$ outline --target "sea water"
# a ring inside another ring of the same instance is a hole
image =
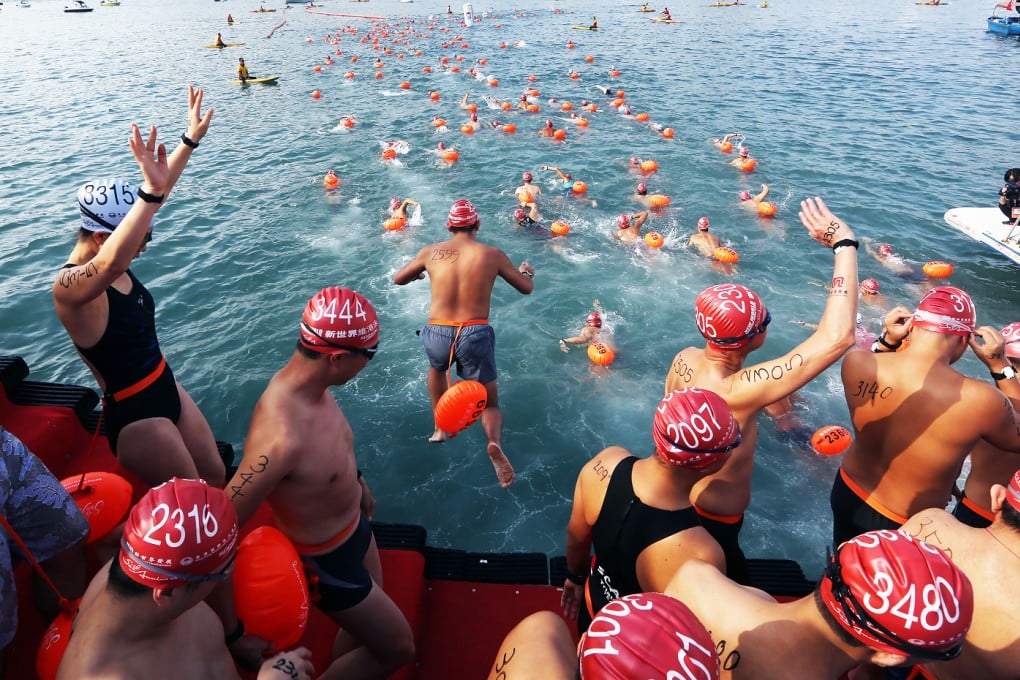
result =
[[[823,310],[833,255],[807,237],[796,216],[801,199],[819,195],[861,235],[888,243],[916,266],[937,258],[957,264],[951,281],[973,294],[981,324],[1000,326],[1019,318],[1017,267],[945,225],[941,215],[952,206],[994,205],[1002,171],[1018,164],[1010,98],[1001,91],[1020,52],[1018,42],[985,33],[986,4],[959,0],[941,8],[866,0],[836,5],[818,0],[771,0],[768,7],[715,8],[692,2],[669,7],[680,24],[652,23],[636,4],[498,1],[474,5],[476,25],[464,29],[442,2],[328,1],[317,12],[379,15],[398,28],[413,23],[409,44],[360,42],[371,20],[308,13],[299,7],[258,15],[256,2],[130,0],[86,14],[64,14],[61,0],[36,0],[29,10],[7,4],[0,15],[0,258],[0,352],[24,356],[37,379],[95,386],[54,315],[50,284],[77,236],[76,186],[107,176],[140,177],[127,146],[130,123],[155,126],[172,148],[186,127],[186,85],[205,87],[205,105],[215,108],[212,126],[156,223],[153,243],[132,268],[155,295],[160,341],[177,375],[203,410],[217,436],[241,450],[253,405],[267,382],[292,354],[303,304],[321,287],[338,284],[359,289],[374,303],[383,326],[379,354],[351,384],[333,390],[354,428],[358,461],[377,499],[377,520],[423,524],[433,545],[473,550],[562,552],[576,474],[588,459],[610,444],[649,456],[651,417],[675,352],[701,342],[693,318],[693,297],[706,286],[732,280],[757,289],[775,318],[756,360],[779,356],[804,339]],[[445,237],[444,219],[452,200],[469,197],[482,213],[479,238],[536,267],[535,291],[528,297],[497,281],[490,319],[496,331],[504,447],[518,473],[510,491],[498,488],[478,425],[440,446],[425,443],[433,428],[425,383],[426,361],[415,333],[428,317],[429,283],[394,286],[390,277],[424,245]],[[751,505],[741,540],[750,556],[794,558],[817,574],[831,529],[828,494],[838,462],[789,441],[762,420]],[[632,194],[639,178],[673,203],[649,224],[667,238],[663,250],[621,245],[612,238],[616,216],[640,209]],[[544,189],[542,215],[569,223],[570,235],[552,241],[518,229],[512,219],[513,190],[527,169]],[[579,347],[564,355],[556,340],[577,332],[597,297],[619,348],[615,364],[596,370]],[[800,390],[799,416],[811,428],[848,421],[837,365]],[[702,214],[742,259],[729,276],[682,247]],[[890,300],[912,306],[921,293],[861,253],[861,277],[876,277]],[[710,141],[728,132],[742,132],[758,164],[754,174],[739,173]],[[381,229],[390,197],[412,197],[422,204],[421,223],[391,234]],[[631,109],[677,131],[671,141],[611,109],[596,84],[624,90]],[[767,221],[738,207],[738,191],[755,191],[768,182],[779,214]],[[558,197],[556,179],[540,165],[555,165],[587,183],[590,202]],[[540,89],[540,114],[490,109],[484,96],[515,102],[526,87]],[[559,101],[599,103],[587,130],[569,123]],[[478,106],[483,128],[470,137],[458,131],[466,113],[456,105],[466,92]],[[280,75],[274,86],[231,85],[238,57],[244,57],[253,76]],[[400,139],[411,145],[398,164],[382,164],[381,143]],[[461,153],[458,163],[444,168],[429,151],[441,140]],[[658,173],[641,178],[626,168],[630,156],[657,160]],[[536,135],[547,117],[568,132],[563,144]],[[331,168],[342,178],[339,191],[326,192],[320,178]],[[957,367],[985,380],[984,367],[970,355]],[[243,47],[203,50],[219,34]],[[512,136],[487,126],[491,119],[518,125]],[[864,307],[865,322],[877,331],[881,312]],[[595,15],[604,31],[576,31]],[[448,119],[448,131],[436,133],[433,116]],[[323,39],[349,25],[337,46]],[[355,128],[337,127],[343,116],[355,116]],[[438,69],[444,55],[461,73]],[[383,59],[382,79],[374,78],[376,57]],[[466,71],[482,58],[480,79]]]

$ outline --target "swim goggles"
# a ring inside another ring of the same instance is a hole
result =
[[[766,310],[766,315],[759,327],[741,336],[730,338],[709,338],[709,342],[720,345],[735,345],[765,332],[772,319],[770,311]]]
[[[349,346],[335,343],[322,336],[318,331],[302,321],[301,326],[302,330],[318,339],[325,346],[336,349],[340,349],[359,354],[366,357],[367,360],[371,360],[377,352],[379,344],[378,341],[375,345],[366,348]],[[309,345],[312,343],[304,343]]]

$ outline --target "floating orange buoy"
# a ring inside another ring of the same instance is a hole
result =
[[[446,150],[442,155],[443,160],[451,162],[457,161],[459,158],[459,152],[452,150]]]
[[[528,76],[528,80],[531,82],[533,82],[537,80],[537,76],[536,76],[532,74]]]
[[[357,63],[359,59],[357,55],[351,57],[351,63]]]
[[[625,91],[623,90],[617,90],[616,95],[617,98],[621,98],[621,99],[625,97]]]
[[[467,134],[473,134],[474,130],[473,126],[469,124],[464,124],[461,128],[462,133]]]
[[[757,211],[760,215],[768,217],[774,216],[777,210],[777,206],[774,203],[763,201],[757,204]]]
[[[312,98],[315,99],[319,99],[321,96],[321,92],[318,90],[314,90],[312,93]]]
[[[383,73],[380,71],[375,73],[375,77],[376,79],[380,79],[383,77]]]
[[[71,602],[70,611],[60,611],[42,636],[36,658],[36,672],[39,680],[55,680],[57,672],[69,641],[71,630],[80,602],[80,598]]]
[[[410,81],[405,81],[400,83],[400,87],[403,89],[410,89],[411,85]]]
[[[649,204],[653,207],[659,208],[668,206],[672,200],[669,196],[658,194],[653,194],[648,196]]]
[[[952,263],[941,261],[932,261],[922,265],[922,270],[929,278],[938,279],[946,278],[952,275],[955,267]]]
[[[445,126],[446,124],[446,120],[441,118],[436,117],[438,118],[434,118],[432,123],[434,127],[438,127]]]
[[[455,65],[450,67],[450,71],[453,73],[459,73],[460,69],[459,66],[458,66]]]
[[[756,159],[747,158],[742,160],[740,164],[739,169],[744,172],[753,172],[756,166]]]
[[[585,60],[588,63],[593,63],[595,59],[593,55],[586,55]]]
[[[500,105],[501,110],[511,110],[512,106],[510,102],[502,102]]]
[[[506,133],[514,133],[517,129],[515,124],[511,123],[507,123],[502,126],[502,130]]]
[[[383,226],[388,231],[394,231],[402,229],[406,224],[406,218],[402,217],[393,217],[395,218],[390,218],[384,221]]]
[[[646,244],[650,247],[657,249],[662,247],[664,243],[664,238],[658,232],[650,231],[645,235],[644,240]]]
[[[566,136],[566,130],[559,129],[554,131],[553,138],[556,140],[561,141],[565,140]],[[575,193],[581,193],[576,190],[577,183],[575,181]]]
[[[440,93],[436,91],[430,92],[430,96],[429,94],[431,100],[436,101],[440,99]]]
[[[528,104],[525,109],[529,112],[538,112],[541,108],[537,105],[533,104]]]
[[[571,72],[570,74],[570,78],[575,80],[580,78],[580,74],[577,72]]]
[[[561,105],[561,109],[564,111],[568,111],[572,110],[573,106],[571,102],[567,101],[569,102],[563,102]]]
[[[578,180],[574,181],[571,188],[574,194],[584,194],[587,190],[587,186],[585,182]]]
[[[734,249],[724,246],[719,246],[713,252],[713,256],[719,261],[728,264],[732,264],[739,261],[739,255]]]
[[[480,382],[472,380],[464,380],[455,384],[443,394],[437,403],[434,415],[437,427],[451,436],[455,435],[473,424],[481,415],[487,405],[487,393],[484,386]]]
[[[112,472],[90,472],[85,474],[83,483],[81,474],[62,479],[61,484],[71,496],[88,522],[90,528],[87,542],[92,543],[106,536],[123,520],[131,506],[132,486],[126,479]]]
[[[615,70],[610,70],[608,73],[609,76],[616,77],[620,76],[621,72],[618,70],[613,69]]]
[[[334,189],[338,187],[340,182],[338,177],[333,170],[329,170],[323,179],[324,186],[328,189]]]
[[[396,158],[397,154],[396,150],[392,148],[383,149],[381,154],[383,159],[388,160]]]
[[[432,68],[428,66],[424,66],[426,67],[422,67],[422,72],[429,73],[433,72],[432,71]]]
[[[469,103],[466,107],[467,110],[472,113],[477,112],[477,105],[473,103]]]
[[[635,120],[639,122],[644,122],[648,121],[650,117],[649,114],[641,112],[635,115]]]
[[[341,124],[346,128],[353,128],[356,123],[355,119],[352,117],[346,117],[341,120]]]
[[[662,135],[664,138],[671,139],[675,137],[675,132],[673,128],[668,127],[662,130]]]
[[[304,568],[296,549],[288,538],[275,527],[261,526],[250,533],[239,545],[235,560],[233,585],[237,615],[244,622],[246,634],[272,642],[273,647],[270,653],[275,653],[294,644],[301,638],[307,625],[310,600]]]
[[[499,86],[499,82],[498,80],[494,78],[490,78],[488,81],[489,86],[493,87],[497,87]]]
[[[849,430],[845,427],[834,425],[829,425],[819,429],[812,435],[811,444],[814,450],[819,454],[829,456],[841,454],[847,450],[852,442],[852,436]]]
[[[355,78],[355,74],[353,71],[349,71],[344,73],[344,78],[347,79],[351,79]]]
[[[626,104],[625,99],[621,98],[615,98],[611,103],[611,105],[615,108],[619,108],[622,106]]]
[[[589,125],[589,120],[585,118],[579,118],[574,122],[580,127],[588,127]]]
[[[562,236],[568,234],[570,230],[570,226],[565,223],[560,221],[554,221],[550,226],[550,231],[554,234],[558,236]]]
[[[733,147],[732,143],[727,141],[728,142],[723,142],[720,146],[720,150],[724,153],[730,153]]]
[[[641,161],[640,165],[641,171],[650,173],[656,172],[658,168],[658,163],[654,160],[649,159]]]
[[[596,341],[591,343],[588,348],[587,353],[590,360],[595,364],[601,366],[607,366],[613,363],[615,359],[615,353],[611,346],[604,343]]]
[[[317,65],[313,67],[313,71],[316,72],[320,72],[322,71],[322,67],[318,65]]]

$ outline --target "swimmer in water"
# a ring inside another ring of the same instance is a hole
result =
[[[470,116],[470,120],[463,125],[471,127],[475,131],[480,130],[481,126],[478,119],[477,113],[472,112]]]
[[[543,128],[538,131],[538,135],[546,137],[553,137],[555,133],[553,122],[551,119],[547,119]]]
[[[408,212],[408,206],[418,206],[419,204],[415,200],[408,198],[402,200],[399,198],[395,197],[390,200],[389,209],[389,216],[392,218],[401,218],[406,219],[409,217]]]
[[[641,211],[632,215],[621,214],[617,219],[616,223],[618,228],[614,233],[614,237],[623,242],[627,243],[636,241],[641,238],[641,228],[646,221],[649,215],[648,211]]]
[[[739,133],[728,133],[720,139],[713,140],[713,144],[717,147],[721,147],[723,144],[730,143],[735,140],[741,142],[743,142],[745,138],[743,134],[738,132]]]
[[[603,331],[603,324],[602,317],[606,315],[597,298],[593,302],[593,311],[586,316],[585,324],[576,335],[560,339],[559,346],[562,352],[569,352],[569,345],[583,345],[598,341],[612,346],[612,336],[607,329]]]
[[[761,191],[757,194],[752,196],[750,192],[746,190],[740,192],[738,196],[741,207],[751,211],[756,211],[758,204],[762,202],[768,195],[770,190],[766,184],[761,184]],[[737,159],[738,163],[742,159]]]
[[[929,282],[927,276],[913,268],[899,255],[895,253],[889,244],[882,244],[874,245],[874,240],[868,237],[862,237],[860,240],[867,253],[905,282],[915,284]]]
[[[881,294],[879,283],[875,278],[868,278],[861,281],[859,287],[859,297],[860,303],[888,311],[889,307],[886,296]]]
[[[749,160],[754,160],[749,158],[749,148],[745,146],[740,146],[739,148],[738,157],[730,161],[729,160],[729,164],[736,167],[741,167],[745,162]]]
[[[515,196],[519,203],[520,209],[528,211],[528,216],[533,223],[539,221],[539,216],[537,202],[537,198],[542,192],[541,188],[532,183],[533,177],[531,172],[526,171],[522,173],[522,180],[523,184],[515,190]]]
[[[648,194],[647,186],[645,182],[639,182],[636,186],[634,198],[648,208],[652,206]]]
[[[555,172],[559,177],[562,182],[561,196],[573,196],[581,200],[590,200],[592,206],[597,208],[597,202],[593,199],[586,199],[580,194],[574,191],[574,187],[575,181],[571,174],[563,172],[559,167],[551,166],[541,166],[540,170],[547,170]]]
[[[701,254],[707,257],[712,257],[715,249],[723,245],[721,239],[716,235],[709,232],[710,222],[708,218],[703,216],[697,221],[697,227],[698,231],[690,236],[686,246],[695,246]]]
[[[591,25],[589,26],[589,30],[598,30],[598,21],[596,17],[593,17]]]

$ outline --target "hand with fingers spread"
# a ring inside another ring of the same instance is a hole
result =
[[[853,231],[845,222],[833,214],[820,197],[806,199],[801,202],[801,210],[798,216],[811,237],[822,245],[830,248],[836,245],[839,241],[855,239]]]
[[[165,144],[156,144],[157,134],[155,126],[151,126],[147,141],[143,141],[141,133],[137,125],[132,124],[132,132],[129,144],[132,154],[139,166],[144,178],[143,190],[150,194],[158,196],[164,195],[169,179],[170,174],[167,161],[167,154]]]
[[[202,88],[194,88],[191,84],[188,87],[188,129],[186,135],[196,146],[208,131],[214,109],[210,108],[203,115],[201,110],[204,92]]]

